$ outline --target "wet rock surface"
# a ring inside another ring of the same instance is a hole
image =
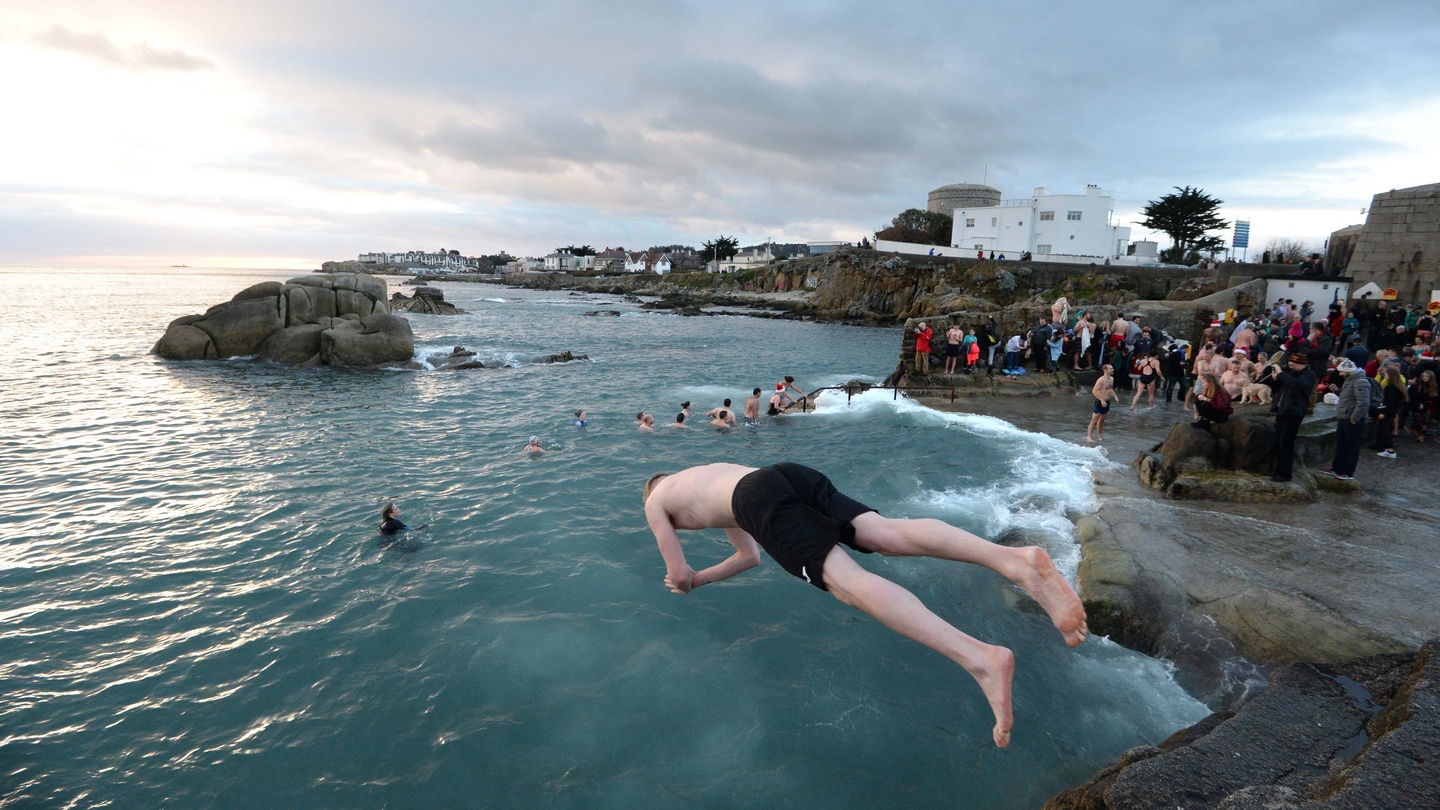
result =
[[[423,282],[415,288],[413,297],[408,297],[398,291],[393,294],[389,303],[392,312],[408,312],[426,314],[447,315],[464,314],[463,310],[445,301],[443,292],[440,288],[428,286]]]
[[[427,356],[424,364],[418,362],[409,367],[419,370],[428,367],[438,371],[455,371],[505,368],[506,364],[498,361],[487,363],[477,358],[477,353],[462,346],[455,346],[449,354],[435,354]],[[540,364],[550,364],[589,360],[588,356],[583,354],[578,355],[566,349],[566,351],[534,358],[528,362]]]
[[[1440,806],[1440,641],[1430,641],[1417,653],[1372,657],[1325,666],[1295,664],[1275,671],[1266,692],[1234,713],[1215,714],[1157,745],[1133,749],[1084,785],[1057,795],[1044,806],[1056,810],[1087,808],[1204,808],[1285,810],[1303,808],[1403,808]]]
[[[1381,672],[1387,661],[1422,661],[1415,653],[1440,634],[1440,544],[1432,540],[1440,514],[1430,473],[1440,461],[1440,448],[1401,438],[1398,461],[1363,452],[1355,483],[1315,476],[1315,501],[1266,503],[1174,500],[1142,484],[1134,468],[1115,463],[1095,470],[1099,509],[1076,520],[1083,550],[1078,580],[1092,630],[1128,646],[1176,662],[1178,682],[1218,712],[1159,746],[1136,748],[1081,789],[1057,796],[1051,807],[1079,808],[1134,807],[1440,807],[1434,796],[1436,749],[1435,643],[1427,645],[1422,676],[1413,680],[1404,665]],[[1071,399],[925,400],[936,408],[994,414],[1023,427],[1084,445],[1090,399],[1083,395]],[[1175,403],[1145,409],[1113,408],[1103,445],[1110,458],[1131,459],[1152,449],[1193,418]],[[1319,662],[1310,671],[1347,677],[1363,685],[1383,711],[1355,710],[1341,681],[1306,673],[1304,662]],[[1223,726],[1229,730],[1183,756],[1165,756]],[[1246,740],[1288,751],[1279,759],[1254,759],[1269,752],[1240,747]],[[1322,736],[1306,736],[1311,711],[1332,731]],[[1328,465],[1323,444],[1296,464]],[[1243,712],[1258,705],[1247,726],[1230,726],[1230,712]],[[1121,780],[1116,774],[1153,761]],[[1276,706],[1259,703],[1274,691]],[[1283,770],[1296,778],[1269,779]]]

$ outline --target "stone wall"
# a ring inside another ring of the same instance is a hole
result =
[[[1440,183],[1380,193],[1374,196],[1362,233],[1356,245],[1348,269],[1356,288],[1372,281],[1383,289],[1396,288],[1400,303],[1424,304],[1429,302],[1432,290],[1440,289]]]

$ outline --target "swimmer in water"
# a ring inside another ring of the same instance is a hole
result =
[[[546,452],[543,448],[539,437],[536,435],[530,437],[529,442],[520,452],[521,455],[545,453]]]
[[[730,398],[724,398],[722,406],[712,409],[706,413],[706,417],[712,420],[712,424],[717,417],[728,420],[728,424],[732,426],[736,423],[732,408]]]
[[[642,432],[649,432],[653,433],[653,416],[645,412],[638,412],[636,418],[637,428]]]
[[[382,515],[379,527],[382,534],[387,535],[394,535],[403,531],[411,531],[425,528],[429,524],[424,524],[417,527],[409,527],[398,519],[400,510],[398,504],[392,502],[386,504],[382,509]]]
[[[574,412],[574,420],[573,424],[577,427],[585,427],[588,425],[588,421],[586,413],[582,408]]]
[[[675,420],[667,426],[674,428],[680,428],[684,429],[689,427],[685,424],[686,412],[682,411],[676,415]]]
[[[727,431],[734,426],[734,419],[733,414],[724,409],[717,409],[710,423],[713,427]]]

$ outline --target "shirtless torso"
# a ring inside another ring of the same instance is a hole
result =
[[[758,418],[759,414],[759,407],[760,395],[757,393],[747,399],[744,409],[744,417],[748,420],[754,420]]]
[[[1038,547],[1016,548],[992,543],[941,521],[887,518],[868,510],[850,517],[851,540],[838,535],[823,562],[823,588],[846,604],[864,611],[894,631],[934,649],[966,669],[977,680],[994,714],[993,740],[1001,748],[1009,744],[1013,718],[1010,695],[1015,656],[1006,648],[984,643],[967,635],[933,613],[904,588],[857,565],[841,544],[863,552],[877,551],[888,556],[924,556],[976,564],[1000,573],[1038,601],[1070,647],[1083,643],[1087,634],[1083,604],[1053,565],[1047,553]],[[736,575],[760,563],[758,540],[739,526],[731,503],[747,475],[781,475],[781,468],[797,470],[821,485],[817,490],[821,499],[845,498],[818,472],[794,465],[779,465],[760,471],[736,464],[716,463],[652,478],[645,488],[645,515],[666,564],[665,585],[677,595]],[[728,559],[698,572],[689,567],[677,531],[722,528],[736,550]],[[796,491],[777,499],[772,513],[780,522],[763,524],[755,531],[765,533],[765,526],[782,526],[795,531],[837,531],[809,502],[817,496]],[[748,508],[746,497],[768,498],[766,493],[741,491],[742,508]],[[790,531],[774,533],[768,540],[783,542]]]
[[[1244,387],[1252,382],[1250,377],[1238,368],[1231,368],[1224,373],[1219,380],[1221,384],[1234,400],[1241,399]]]

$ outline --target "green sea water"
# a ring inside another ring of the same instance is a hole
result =
[[[986,700],[963,670],[766,562],[749,573],[680,598],[663,588],[664,567],[640,510],[640,486],[650,473],[721,460],[757,466],[789,459],[826,471],[841,489],[888,515],[941,518],[985,536],[1019,535],[1046,546],[1072,581],[1079,554],[1066,514],[1094,508],[1090,471],[1104,456],[988,417],[939,413],[883,392],[824,395],[816,413],[763,420],[756,428],[635,431],[637,410],[669,422],[684,399],[702,411],[793,374],[803,389],[883,376],[895,365],[899,331],[737,317],[680,318],[604,297],[449,283],[440,285],[464,316],[410,316],[421,357],[462,346],[509,367],[461,372],[297,370],[246,360],[169,363],[147,353],[172,318],[201,311],[253,283],[296,274],[235,270],[0,269],[13,303],[0,339],[0,455],[0,806],[11,807],[756,807],[1034,807],[1137,744],[1155,742],[1207,713],[1174,682],[1169,666],[1099,639],[1071,651],[1032,602],[991,572],[933,560],[864,558],[861,564],[906,586],[951,623],[1017,653],[1014,742],[995,750]],[[384,501],[399,500],[407,523],[429,523],[401,548],[381,548],[375,526]],[[686,537],[696,568],[728,556],[722,532]],[[590,359],[556,366],[532,361],[567,348]],[[532,433],[551,450],[537,457],[519,453]],[[587,409],[589,426],[571,425],[575,408]],[[621,309],[621,317],[585,317],[595,309]]]

